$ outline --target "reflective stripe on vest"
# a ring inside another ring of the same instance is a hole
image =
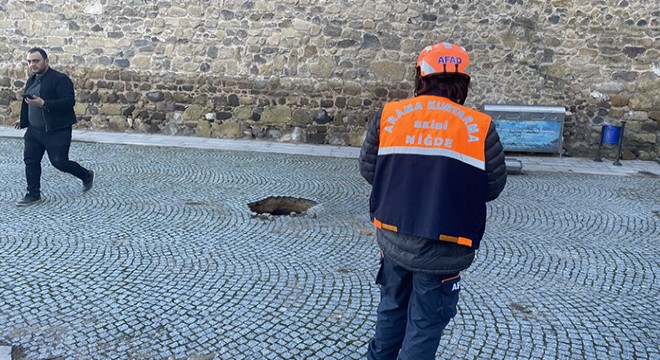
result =
[[[459,245],[463,245],[465,246],[472,247],[473,243],[472,240],[464,237],[457,237],[448,235],[444,235],[440,234],[437,240],[455,243]],[[373,222],[376,227],[394,232],[397,232],[398,228],[396,226],[383,223],[374,217]]]
[[[394,232],[397,232],[398,230],[399,229],[395,226],[387,224],[384,224],[374,217],[373,222],[376,227]]]

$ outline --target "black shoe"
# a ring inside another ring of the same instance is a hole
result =
[[[29,194],[26,194],[22,199],[16,202],[16,206],[26,206],[41,202],[42,201],[41,196],[33,196]]]
[[[89,175],[87,179],[83,181],[83,192],[87,192],[88,191],[93,187],[94,179],[94,171],[90,170],[89,173]]]

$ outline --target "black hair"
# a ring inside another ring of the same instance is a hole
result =
[[[447,97],[453,101],[460,104],[464,104],[468,94],[470,79],[468,76],[460,74],[442,74],[425,77],[421,77],[421,69],[417,66],[415,78],[415,94],[418,96],[433,90],[443,90],[447,92]]]
[[[48,56],[45,50],[41,48],[37,47],[34,47],[29,50],[28,49],[28,54],[34,53],[35,52],[39,52],[43,59],[47,59],[48,57]]]

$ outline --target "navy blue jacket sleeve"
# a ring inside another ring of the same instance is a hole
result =
[[[73,83],[69,77],[63,73],[55,72],[52,80],[54,89],[53,94],[55,95],[45,100],[44,109],[46,111],[55,111],[60,112],[70,110],[75,104],[74,88]]]
[[[381,108],[374,116],[371,122],[370,122],[366,137],[363,143],[359,159],[360,163],[360,172],[361,174],[369,184],[373,184],[373,180],[375,171],[376,164],[379,145],[380,120],[382,112]]]
[[[505,187],[507,178],[507,174],[504,151],[494,122],[491,122],[486,139],[485,151],[487,179],[486,202],[491,201],[496,199]]]

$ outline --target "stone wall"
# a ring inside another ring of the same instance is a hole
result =
[[[445,39],[467,47],[475,68],[468,105],[479,109],[486,103],[562,105],[568,109],[563,140],[568,154],[591,156],[596,150],[601,124],[627,120],[625,146],[642,159],[656,159],[660,151],[660,11],[653,1],[613,0],[475,1],[404,0],[393,2],[385,0],[350,1],[346,0],[208,0],[188,1],[130,0],[54,0],[48,1],[0,0],[0,123],[10,124],[17,118],[20,96],[27,74],[24,58],[29,47],[40,46],[49,51],[51,66],[68,73],[76,83],[78,128],[237,138],[261,138],[285,141],[360,146],[368,119],[384,101],[410,96],[413,68],[418,52],[425,46]],[[320,108],[325,108],[330,116],[316,116]]]

